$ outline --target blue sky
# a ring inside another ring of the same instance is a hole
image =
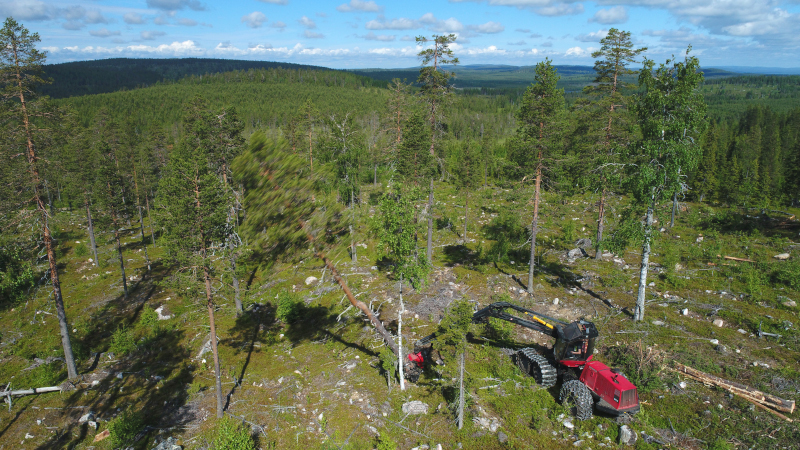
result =
[[[204,57],[282,61],[339,68],[410,67],[418,65],[415,37],[454,33],[459,37],[453,48],[462,65],[475,64],[533,65],[547,56],[557,64],[592,65],[591,52],[599,47],[599,41],[611,27],[631,32],[636,46],[648,46],[647,56],[659,62],[673,54],[681,55],[690,43],[704,66],[743,66],[800,67],[800,0],[601,0],[595,1],[557,0],[449,0],[407,1],[354,0],[322,1],[284,0],[245,0],[230,2],[203,0],[0,0],[0,17],[12,16],[41,37],[40,48],[47,50],[50,63],[118,57]]]

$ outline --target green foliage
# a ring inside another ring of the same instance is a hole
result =
[[[123,447],[132,442],[138,433],[143,427],[145,422],[143,414],[139,411],[135,412],[129,410],[125,410],[115,418],[108,422],[108,427],[112,444],[115,448],[119,447]]]
[[[26,295],[35,282],[33,268],[30,263],[24,259],[21,248],[9,245],[0,247],[0,306],[7,304],[12,304]]]
[[[487,253],[487,256],[490,261],[501,262],[507,262],[513,258],[517,260],[524,259],[528,250],[527,248],[521,249],[528,237],[528,231],[521,222],[520,217],[517,211],[507,208],[502,208],[497,216],[492,219],[489,224],[484,226],[483,231],[486,238],[493,240]]]
[[[113,334],[111,338],[111,343],[108,350],[118,356],[122,356],[133,353],[137,348],[136,338],[134,331],[123,326],[120,326]]]
[[[148,307],[144,307],[136,324],[136,329],[142,331],[146,336],[151,336],[157,333],[160,327],[158,316],[154,309]]]
[[[452,302],[445,316],[439,324],[439,331],[435,340],[450,346],[455,346],[460,353],[466,347],[466,337],[472,322],[473,310],[471,304],[467,301],[463,299]]]
[[[800,259],[794,257],[787,261],[782,262],[774,273],[773,278],[776,282],[781,283],[790,288],[800,291]]]
[[[377,438],[376,445],[376,450],[396,450],[398,445],[385,431]]]
[[[414,112],[403,125],[402,140],[397,151],[397,157],[396,164],[397,172],[405,179],[413,182],[417,184],[421,184],[431,176],[434,168],[434,159],[430,152],[430,140],[431,133],[429,127],[426,126],[423,115],[418,112]]]
[[[212,444],[212,448],[220,450],[256,450],[255,443],[248,429],[243,423],[228,417],[219,421],[215,428],[216,437]]]
[[[641,341],[638,341],[630,345],[623,345],[610,347],[606,349],[606,355],[612,362],[614,366],[618,367],[631,382],[635,384],[640,392],[645,393],[664,385],[660,378],[660,374],[663,369],[661,355],[658,351],[646,347]]]
[[[568,220],[563,222],[561,226],[561,234],[558,241],[562,250],[568,250],[573,248],[576,240],[577,232],[577,222],[572,220]]]
[[[414,202],[421,200],[420,190],[410,190],[403,192],[398,190],[384,194],[379,205],[380,214],[372,225],[379,239],[379,251],[381,256],[390,258],[393,262],[395,277],[409,280],[417,288],[423,284],[431,268],[427,259],[418,248],[416,238],[419,232]]]
[[[381,350],[379,354],[380,366],[383,372],[388,377],[392,377],[396,374],[398,366],[398,361],[397,357],[389,348],[384,346]]]
[[[506,342],[510,341],[513,334],[514,328],[513,324],[509,322],[495,318],[489,318],[486,323],[486,332],[489,337],[500,342]],[[510,299],[507,295],[503,295],[509,300],[498,300],[501,301],[510,301]]]
[[[710,450],[733,450],[735,449],[734,445],[730,443],[724,438],[718,437],[713,442],[709,443],[707,449]]]
[[[302,311],[303,303],[297,295],[290,293],[286,290],[282,290],[278,295],[276,310],[276,318],[287,324],[293,322],[299,318]]]
[[[66,371],[62,362],[57,361],[47,364],[43,364],[26,372],[22,372],[13,383],[20,387],[32,388],[57,385],[66,378]]]
[[[81,243],[74,248],[74,254],[79,257],[81,257],[85,256],[89,254],[89,250],[85,243]]]

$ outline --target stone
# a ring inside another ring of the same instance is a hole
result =
[[[26,433],[25,438],[26,439],[31,439],[35,437],[35,436],[28,433]]]
[[[621,425],[619,432],[619,445],[634,445],[638,437],[637,434],[626,425]]]
[[[689,315],[689,311],[686,307],[685,309],[681,310],[681,314],[685,316],[688,316]]]
[[[579,239],[575,242],[575,246],[582,249],[589,248],[593,247],[592,246],[592,240],[589,238],[581,238],[583,239]]]
[[[553,301],[553,305],[558,305],[559,303],[559,298],[555,298]]]
[[[305,279],[305,283],[306,285],[310,285],[316,283],[318,280],[319,279],[313,276],[310,276]]]
[[[676,271],[680,271],[684,269],[684,266],[682,264],[678,263],[676,263],[674,267],[675,272]]]
[[[588,257],[588,255],[584,249],[580,248],[576,248],[571,250],[567,253],[567,257],[570,259],[575,259],[583,257]]]
[[[94,412],[90,411],[79,418],[79,423],[85,423],[89,421],[94,421],[95,417],[95,416]]]
[[[156,314],[157,312],[158,320],[167,320],[172,318],[173,316],[170,311],[166,309],[164,305],[162,305],[155,309]]]
[[[797,305],[795,301],[793,300],[788,300],[784,302],[783,301],[783,306],[791,308],[795,308]]]
[[[720,343],[719,342],[717,339],[711,339],[710,342],[712,345],[716,345]]]
[[[699,236],[696,240],[697,243],[699,243],[703,242],[704,238],[703,236]]]
[[[415,415],[428,414],[428,406],[426,403],[419,401],[413,401],[402,404],[402,411],[404,414]]]
[[[743,329],[742,330],[741,328],[736,331],[740,333],[741,334],[747,334],[747,331]]]
[[[173,437],[169,437],[151,449],[154,450],[182,450],[182,446],[177,444],[177,439]]]
[[[109,437],[111,432],[107,429],[96,435],[93,442],[99,442]]]
[[[573,443],[573,446],[578,447],[580,447],[583,443],[585,441],[581,440],[578,440]]]
[[[497,435],[498,442],[502,444],[508,441],[508,437],[504,432],[500,431]],[[441,449],[441,446],[439,446],[438,449]]]
[[[562,423],[562,425],[566,428],[571,430],[574,429],[574,424],[569,420],[564,420]]]
[[[90,427],[96,430],[98,427],[98,425],[96,421],[88,421],[87,423],[89,427]]]
[[[653,323],[651,324],[658,326],[662,326],[666,324],[662,321],[656,320],[651,322]]]
[[[715,319],[712,323],[714,323],[712,324],[718,327],[722,327],[724,325],[724,321],[723,320],[718,318],[719,319]]]
[[[728,350],[726,346],[721,344],[717,345],[716,344],[715,350],[721,354],[727,354],[728,352]]]
[[[787,260],[789,259],[791,255],[788,253],[780,253],[782,254],[775,255],[774,258],[780,260]]]

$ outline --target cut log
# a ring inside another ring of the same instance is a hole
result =
[[[755,263],[756,261],[744,258],[740,258],[729,256],[724,256],[724,259],[742,262],[746,262]]]
[[[45,387],[28,389],[8,391],[0,391],[0,398],[4,397],[13,396],[18,396],[33,395],[51,392],[62,392],[62,386],[52,386],[50,387]]]
[[[676,363],[676,371],[689,376],[699,381],[720,387],[732,393],[757,403],[788,413],[793,413],[795,406],[795,401],[782,399],[769,394],[764,393],[753,388],[737,383],[725,380],[715,376],[710,375],[680,363]]]

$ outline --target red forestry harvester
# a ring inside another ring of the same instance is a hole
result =
[[[555,338],[552,354],[546,356],[529,347],[517,350],[514,357],[522,372],[535,378],[536,382],[544,387],[552,387],[561,378],[560,401],[573,409],[577,419],[591,419],[594,405],[598,411],[611,415],[636,414],[640,408],[636,387],[617,369],[612,369],[600,362],[592,360],[595,342],[599,334],[594,324],[583,320],[567,323],[506,302],[496,302],[476,312],[472,319],[473,323],[482,323],[492,317],[534,330]],[[436,335],[432,334],[416,342],[414,353],[408,355],[409,360],[417,365],[417,369],[408,374],[411,381],[416,381],[425,365],[430,363],[431,353],[430,343]],[[521,313],[522,318],[509,314],[508,308]]]

